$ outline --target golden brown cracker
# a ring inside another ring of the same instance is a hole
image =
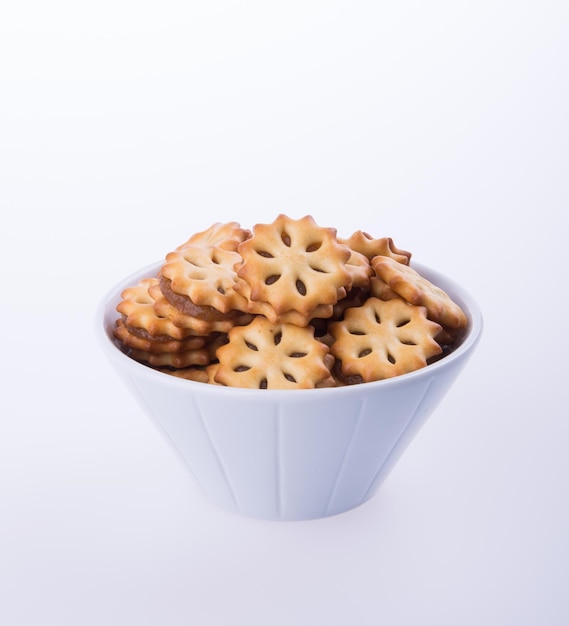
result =
[[[219,365],[214,379],[223,385],[259,389],[302,389],[313,388],[327,380],[331,376],[324,359],[329,352],[329,347],[314,338],[313,329],[309,327],[300,327],[290,324],[273,324],[262,316],[257,316],[249,325],[233,328],[228,335],[229,342],[217,350]]]
[[[125,324],[132,329],[142,329],[152,336],[166,335],[172,339],[182,340],[191,335],[191,330],[178,327],[167,317],[157,313],[154,307],[155,301],[152,289],[157,287],[159,280],[155,277],[142,278],[137,284],[123,290],[121,294],[121,300],[115,309],[123,315]]]
[[[335,229],[319,227],[310,215],[296,221],[281,214],[272,224],[257,224],[253,229],[252,237],[240,244],[238,250],[244,261],[237,268],[238,277],[249,285],[248,297],[251,301],[268,303],[277,315],[293,310],[301,314],[305,320],[310,318],[318,307],[335,304],[351,286],[352,277],[346,265],[351,253],[348,247],[338,243]],[[240,282],[236,289],[242,289]]]
[[[341,363],[342,372],[346,376],[360,376],[365,383],[388,378],[410,372],[427,365],[427,359],[441,352],[441,348],[434,338],[440,330],[440,325],[427,319],[426,308],[412,305],[399,298],[386,301],[371,296],[364,305],[346,310],[344,321],[332,322],[328,327],[335,340],[331,347],[331,352]]]
[[[159,272],[160,277],[168,280],[169,289],[176,294],[187,299],[196,306],[208,306],[222,314],[228,313],[234,310],[245,310],[246,304],[245,299],[235,291],[236,274],[233,267],[242,260],[237,252],[212,246],[206,247],[187,245],[167,254],[165,262]],[[168,299],[168,293],[163,293]]]
[[[458,304],[452,300],[446,292],[421,275],[413,268],[394,261],[391,257],[377,256],[372,261],[372,265],[378,277],[384,281],[391,289],[408,302],[412,304],[426,307],[430,318],[445,327],[454,328],[464,328],[467,324],[467,317]]]

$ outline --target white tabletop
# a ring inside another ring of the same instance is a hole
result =
[[[569,138],[569,4],[558,2],[397,3],[337,2],[95,3],[14,3],[0,12],[0,249],[2,346],[0,363],[0,623],[4,626],[352,625],[560,625],[569,623],[569,542],[567,377]],[[273,220],[280,211],[296,218],[308,214],[345,236],[358,229],[392,238],[415,259],[455,278],[478,299],[485,318],[484,338],[462,374],[371,502],[343,515],[309,522],[266,522],[233,515],[210,505],[116,376],[94,340],[94,307],[112,285],[215,222],[238,221],[245,227]]]

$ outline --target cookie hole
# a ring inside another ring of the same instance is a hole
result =
[[[274,335],[274,344],[278,346],[282,339],[282,334],[283,333],[279,332]]]
[[[412,346],[416,346],[417,345],[416,342],[415,342],[411,340],[400,340],[400,343],[404,345]]]
[[[245,343],[247,347],[248,348],[253,351],[258,351],[258,347],[252,343],[246,341]]]
[[[264,378],[260,381],[259,385],[259,389],[267,389],[268,385],[267,379],[265,378]]]
[[[221,286],[219,286],[218,288],[217,286],[217,290],[221,295],[225,295],[226,293],[225,289]]]
[[[283,373],[284,376],[286,380],[290,382],[295,383],[297,382],[295,378],[290,374],[286,373]]]
[[[284,232],[281,234],[281,238],[285,246],[290,247],[291,245],[291,239],[289,235],[285,232]]]
[[[245,372],[250,370],[251,368],[248,366],[244,365],[240,365],[233,368],[233,370],[234,372],[239,373]]]
[[[327,271],[319,267],[313,265],[309,265],[310,269],[311,269],[316,272],[323,273],[328,273]]]
[[[260,256],[266,258],[274,258],[272,254],[270,252],[263,250],[256,250],[256,253]]]
[[[408,319],[405,319],[401,321],[395,325],[399,328],[404,326],[408,324],[412,320]]]
[[[381,319],[378,313],[376,312],[375,312],[374,316],[377,324],[382,324]]]
[[[195,262],[192,255],[191,257],[189,252],[188,256],[184,255],[183,256],[184,260],[190,265],[194,267],[197,267],[200,268],[204,266],[199,264]]]
[[[282,275],[272,275],[265,279],[265,284],[267,285],[271,285],[277,282],[281,276]]]
[[[299,279],[296,282],[296,288],[298,292],[301,296],[305,296],[307,292],[306,286],[305,286],[304,282]]]
[[[290,354],[289,353],[289,358],[302,358],[308,355],[306,354],[308,353],[301,352],[294,352]]]
[[[319,250],[322,245],[322,242],[316,242],[312,243],[306,247],[306,252],[309,253]]]
[[[368,355],[372,352],[371,348],[366,348],[362,350],[361,350],[358,355],[358,358],[362,358]]]
[[[387,361],[388,359],[389,363],[394,364],[396,363],[396,360],[394,356],[390,353],[387,354]]]
[[[349,334],[357,336],[362,336],[366,334],[366,333],[360,330],[348,330]]]

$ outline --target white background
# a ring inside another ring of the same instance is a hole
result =
[[[4,3],[0,9],[0,324],[0,622],[3,626],[290,625],[560,625],[569,623],[569,601],[565,594],[569,572],[568,339],[567,253],[569,192],[569,4],[555,1],[253,2],[70,2]],[[280,211],[297,218],[307,214],[346,237],[357,229],[392,238],[418,260],[459,280],[478,300],[486,320],[483,340],[464,372],[373,500],[352,512],[324,520],[298,523],[263,522],[235,516],[210,506],[112,371],[94,340],[93,317],[98,300],[125,275],[159,259],[193,233],[218,221],[271,222]]]

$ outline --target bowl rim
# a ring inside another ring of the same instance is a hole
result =
[[[480,340],[483,328],[483,318],[481,310],[475,298],[464,288],[447,275],[419,262],[412,261],[411,266],[450,295],[463,309],[468,319],[467,330],[460,344],[451,353],[427,366],[411,372],[381,380],[352,385],[295,390],[255,389],[223,386],[189,380],[166,374],[131,358],[121,350],[110,331],[110,327],[119,316],[115,308],[119,301],[121,292],[127,287],[137,283],[141,278],[156,276],[164,260],[147,265],[124,277],[113,285],[99,301],[96,310],[94,322],[97,342],[111,361],[121,365],[137,376],[148,376],[156,380],[160,379],[161,383],[182,389],[204,393],[237,395],[246,397],[269,398],[279,400],[283,397],[291,398],[291,391],[295,391],[292,397],[300,399],[308,394],[317,394],[323,397],[329,394],[360,394],[365,390],[393,387],[410,382],[414,379],[432,375],[441,370],[445,370],[471,353]]]

